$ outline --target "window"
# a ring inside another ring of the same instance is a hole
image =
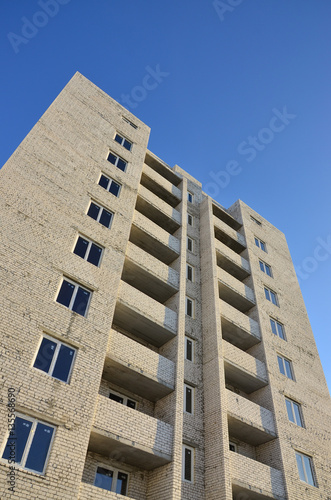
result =
[[[284,340],[286,340],[284,329],[284,327],[282,324],[275,320],[271,318],[270,319],[271,329],[273,333],[279,337]]]
[[[47,336],[43,336],[37,355],[33,366],[38,369],[63,382],[68,383],[76,353],[75,349],[53,338]]]
[[[188,191],[187,194],[187,198],[188,202],[193,203],[193,195],[192,193]]]
[[[268,275],[268,276],[272,277],[271,268],[269,265],[260,260],[259,263],[261,271]]]
[[[127,163],[125,160],[111,152],[109,152],[107,160],[121,170],[124,171],[126,170]]]
[[[44,473],[54,433],[55,427],[33,418],[21,415],[17,415],[11,429],[2,457],[3,459],[10,460],[20,465],[24,468],[40,474]]]
[[[128,474],[127,474],[116,469],[109,469],[101,467],[97,467],[97,469],[94,482],[94,486],[116,493],[123,495],[127,495],[128,481]]]
[[[113,216],[113,213],[91,201],[87,214],[89,216],[104,226],[108,228],[110,227]]]
[[[63,278],[62,284],[58,295],[56,301],[61,304],[73,311],[83,316],[86,314],[90,299],[91,295],[90,291],[82,287],[76,283]]]
[[[185,481],[192,483],[193,481],[194,459],[194,449],[188,446],[184,445],[183,447],[182,468],[182,479]]]
[[[129,151],[131,151],[132,145],[132,143],[128,140],[117,133],[115,136],[115,141],[121,145],[122,146]]]
[[[73,253],[79,256],[88,262],[98,267],[101,259],[103,248],[97,245],[91,241],[83,237],[79,236],[74,249]]]
[[[193,361],[194,357],[194,341],[191,339],[187,337],[185,337],[185,359],[189,361]]]
[[[138,125],[136,125],[125,117],[123,115],[122,117],[123,121],[127,123],[132,127],[135,129],[139,128],[136,126]]]
[[[191,214],[187,214],[187,221],[188,225],[193,226],[193,216]]]
[[[288,378],[294,380],[293,374],[292,365],[291,361],[285,358],[280,355],[277,355],[278,362],[280,373],[284,375]]]
[[[312,458],[306,455],[299,452],[295,452],[298,469],[300,480],[304,482],[313,486],[316,486],[313,474]]]
[[[191,299],[187,297],[186,298],[186,315],[193,318],[194,316],[194,301]]]
[[[192,282],[194,281],[194,269],[191,265],[187,264],[187,279]]]
[[[193,414],[194,410],[194,389],[191,385],[184,384],[184,409],[185,413]]]
[[[263,242],[259,239],[255,237],[255,245],[265,252],[267,252],[265,243]]]
[[[262,224],[262,223],[252,216],[251,215],[251,220],[255,222],[257,225],[261,226]]]
[[[133,409],[136,409],[136,401],[133,400],[125,396],[120,394],[113,391],[110,391],[109,396],[110,399],[124,405],[129,407]]]
[[[187,237],[187,250],[191,251],[192,252],[193,252],[194,246],[194,244],[193,239],[192,239],[189,237]]]
[[[113,180],[114,179],[109,178],[103,174],[102,173],[98,183],[98,184],[115,196],[117,197],[119,196],[120,188],[122,186]]]
[[[277,296],[276,293],[269,289],[265,287],[264,288],[265,296],[267,300],[271,302],[275,305],[278,306]]]
[[[235,452],[237,452],[237,445],[234,443],[230,441],[229,443],[229,447],[230,451]]]
[[[301,427],[304,427],[302,418],[301,405],[288,398],[285,398],[287,412],[289,420],[297,425]]]

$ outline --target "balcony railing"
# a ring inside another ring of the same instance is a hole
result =
[[[229,434],[233,437],[252,445],[257,446],[274,439],[277,437],[273,416],[271,412],[265,408],[252,402],[245,398],[227,389],[227,406],[228,416]]]
[[[180,202],[182,198],[182,193],[177,187],[167,180],[146,164],[144,164],[143,169],[141,180],[141,184],[167,203],[173,207],[176,207]]]
[[[151,401],[156,401],[165,396],[174,390],[175,380],[175,368],[174,363],[170,360],[114,330],[110,332],[110,338],[104,367],[103,378],[120,387],[122,387]]]
[[[214,223],[215,237],[230,248],[237,253],[241,253],[246,247],[245,238],[239,233],[235,230],[230,227],[225,223],[216,217],[214,215],[213,219]]]
[[[261,341],[261,337],[258,323],[254,320],[220,299],[221,320],[222,330],[222,337],[229,342],[241,349],[245,350]]]
[[[242,312],[245,312],[252,308],[256,304],[253,290],[249,287],[243,283],[238,280],[222,269],[218,268],[217,270],[217,274],[219,282],[219,297],[223,300]]]
[[[114,326],[117,326],[126,331],[158,347],[175,337],[177,330],[177,313],[156,301],[125,282],[121,281],[119,288],[113,321]]]
[[[227,383],[249,394],[267,385],[268,381],[266,367],[264,363],[228,342],[223,339],[223,352],[224,360],[225,378]]]
[[[172,234],[181,226],[181,216],[179,212],[142,185],[140,185],[136,205],[136,210],[137,210],[167,231]]]
[[[215,238],[215,246],[218,266],[239,280],[244,280],[250,273],[250,267],[248,261],[229,248],[229,247],[220,241]]]
[[[172,450],[173,430],[172,426],[164,422],[144,414],[138,411],[99,395],[88,450],[108,457],[116,455],[118,461],[134,465],[142,469],[150,470],[170,462],[172,459]]]

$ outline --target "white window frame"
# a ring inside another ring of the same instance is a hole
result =
[[[277,354],[277,361],[280,374],[291,380],[295,380],[294,374],[292,361],[289,359],[278,353]],[[289,377],[287,373],[285,361],[287,361],[289,364],[290,374],[291,372],[291,377]],[[279,359],[281,359],[284,372],[283,374],[281,370],[280,371],[279,363]]]
[[[65,276],[62,276],[62,280],[59,288],[58,289],[56,296],[56,302],[60,305],[64,307],[65,307],[73,312],[72,307],[75,301],[78,291],[79,287],[85,291],[89,292],[89,297],[84,315],[80,315],[86,318],[90,304],[93,291],[89,289],[76,282]],[[66,306],[57,301],[57,299],[63,283],[63,281],[66,281],[70,283],[75,286],[70,302],[68,306]]]
[[[194,413],[195,406],[194,402],[195,398],[195,388],[189,384],[185,383],[184,384],[184,413],[191,415],[195,414]],[[187,390],[188,388],[191,392],[191,399],[190,404],[191,402],[191,407],[192,411],[191,412],[186,410],[187,402],[188,401],[187,394]]]
[[[35,356],[33,362],[32,368],[36,370],[45,374],[46,375],[61,381],[67,384],[69,384],[71,377],[75,360],[77,355],[77,349],[68,344],[57,339],[47,334],[43,334],[39,342],[38,348]],[[65,382],[63,380],[59,379],[52,374],[57,360],[61,345],[63,345],[73,350],[74,352],[70,368],[67,379]],[[57,344],[53,356],[48,373],[34,366],[34,364],[37,358],[42,342],[44,338],[48,339]]]
[[[112,215],[109,226],[105,226],[102,224],[100,225],[102,225],[108,229],[110,229],[113,223],[114,217],[114,212],[113,212],[107,208],[95,201],[91,199],[87,210],[87,214],[88,216],[88,212],[92,203],[97,206],[101,209],[98,214],[97,218],[95,219],[90,216],[89,217],[99,223],[103,210],[105,210],[110,213],[112,214]]]
[[[101,172],[98,182],[98,185],[107,191],[110,192],[109,189],[112,183],[114,183],[118,185],[119,187],[118,194],[115,196],[118,198],[120,194],[122,186],[118,181],[116,181],[103,172]],[[108,181],[108,183],[107,188],[105,188],[99,184],[102,176],[106,178]],[[113,194],[112,192],[111,194]]]
[[[131,152],[132,150],[133,143],[126,137],[121,133],[117,132],[115,132],[114,139],[115,142],[123,147],[128,151]],[[124,143],[126,140],[130,145],[130,149],[125,148]],[[118,142],[116,139],[117,135],[121,140],[121,142]]]
[[[185,314],[189,317],[194,319],[195,317],[195,300],[187,296],[186,295],[185,306]],[[191,303],[191,307],[192,315],[188,314],[188,306],[189,300]]]
[[[304,428],[303,414],[302,411],[301,404],[300,404],[293,400],[285,396],[285,404],[289,421],[299,427]],[[294,420],[294,422],[291,420],[288,411],[287,402],[290,404],[292,413]],[[297,408],[297,413],[298,411],[300,421],[298,422],[297,416],[295,411],[294,409],[295,405]]]
[[[32,417],[23,414],[19,412],[15,412],[15,418],[18,417],[24,420],[26,420],[32,423],[32,426],[27,440],[24,449],[21,460],[20,462],[15,463],[15,467],[18,466],[25,470],[30,471],[38,475],[44,475],[47,466],[55,435],[56,431],[56,426],[45,421]],[[25,465],[33,440],[38,423],[43,424],[53,429],[52,437],[50,442],[45,460],[43,469],[41,472],[25,467]],[[4,445],[1,450],[1,462],[8,463],[8,460],[2,457],[6,447],[8,440],[10,437],[10,433],[8,430],[6,437]]]
[[[193,203],[194,198],[194,194],[192,192],[188,191],[187,192],[187,200],[189,203]]]
[[[183,445],[182,450],[182,480],[185,482],[192,484],[194,483],[194,471],[195,453],[195,449],[187,445]],[[185,475],[185,451],[186,449],[190,451],[191,451],[191,461],[190,474],[191,478],[186,480]]]
[[[300,481],[301,481],[311,486],[317,487],[316,478],[313,463],[312,457],[296,450],[295,451],[296,459]],[[308,461],[310,469],[310,473],[312,478],[313,484],[308,481],[308,477],[306,468],[304,458],[308,459]],[[305,479],[300,478],[300,473],[298,465],[298,458],[296,457],[300,457],[301,459],[302,466]]]
[[[265,286],[264,285],[264,290],[265,298],[274,305],[278,306],[279,308],[279,303],[277,293],[272,290],[269,288]],[[272,299],[273,295],[275,299],[275,303]],[[268,293],[269,299],[267,296]]]
[[[261,240],[257,237],[255,235],[254,239],[255,241],[255,245],[259,248],[266,253],[267,253],[267,247],[265,242]]]
[[[130,124],[132,128],[137,129],[138,127],[138,126],[129,120],[129,119],[122,115],[122,117],[123,121],[129,124],[129,126]]]
[[[194,283],[195,279],[195,270],[193,265],[187,263],[186,270],[186,277],[190,282]],[[189,277],[189,268],[191,271],[191,280]]]
[[[116,167],[120,170],[124,172],[126,172],[128,163],[125,159],[121,157],[117,154],[115,153],[111,150],[109,150],[108,153],[107,157],[107,161]],[[121,169],[118,165],[119,160],[122,160],[125,164],[124,170]],[[109,159],[109,155],[111,154],[116,157],[115,163],[112,163]]]
[[[187,250],[192,253],[194,252],[194,241],[191,237],[187,236]],[[189,242],[191,242],[191,249],[189,249]]]
[[[135,407],[134,409],[137,410],[138,404],[138,403],[135,399],[118,392],[114,390],[110,389],[109,388],[109,393],[108,398],[111,392],[113,394],[117,396],[118,396],[123,399],[123,406],[129,407],[127,404],[128,400],[132,401],[135,403]],[[113,401],[116,403],[116,401],[112,400]],[[119,404],[121,404],[120,402]],[[134,408],[131,408],[132,409]]]
[[[272,278],[273,278],[273,275],[272,270],[270,265],[265,263],[265,262],[259,259],[259,262],[260,270],[266,274],[268,276]],[[267,270],[268,268],[269,272],[268,274]]]
[[[274,318],[273,317],[269,317],[270,321],[270,325],[272,333],[282,340],[287,341],[286,336],[285,329],[284,325]],[[274,322],[276,331],[276,333],[273,331],[271,322]],[[278,326],[279,326],[282,332],[283,337],[279,335],[279,331]]]
[[[101,251],[99,262],[97,266],[94,267],[100,267],[100,266],[104,251],[104,247],[94,241],[93,241],[81,234],[78,234],[72,252],[79,257],[86,261],[89,255],[92,245],[93,244],[102,250]],[[79,238],[81,238],[88,242],[88,244],[86,248],[85,256],[83,257],[79,256],[79,255],[74,253],[74,251],[78,242]]]
[[[128,480],[127,478],[126,492],[124,496],[127,496],[128,491],[130,474],[126,471],[118,469],[114,467],[102,464],[103,463],[98,463],[95,472],[93,486],[98,487],[103,490],[106,491],[116,492],[116,489],[118,477],[118,473],[122,473],[126,475],[127,475]],[[107,490],[95,484],[96,476],[98,468],[106,469],[107,470],[111,472],[113,472],[113,477],[112,486],[111,490]]]
[[[195,341],[191,338],[187,336],[185,336],[185,358],[187,361],[194,362],[195,354]],[[188,344],[189,341],[191,344],[192,359],[189,359],[187,354],[188,350],[187,348]]]

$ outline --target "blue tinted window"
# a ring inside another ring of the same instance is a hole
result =
[[[57,301],[67,307],[69,307],[70,302],[74,291],[75,286],[71,283],[65,280],[64,279],[59,293],[57,299]]]
[[[89,242],[85,239],[81,237],[79,237],[76,244],[74,251],[75,254],[83,258],[84,258],[89,244]]]
[[[288,417],[291,422],[295,423],[295,421],[293,413],[291,401],[290,401],[286,399],[286,405]]]
[[[274,320],[270,319],[271,327],[272,331],[276,336],[277,334],[276,325]]]
[[[120,170],[125,171],[126,166],[126,162],[120,158],[118,160],[117,166]]]
[[[106,490],[111,491],[112,487],[113,477],[113,471],[100,467],[98,467],[97,470],[95,478],[94,485],[100,488],[102,488]]]
[[[99,181],[99,185],[106,189],[108,188],[109,179],[106,176],[102,175],[101,176],[101,177]]]
[[[115,165],[116,164],[117,156],[113,155],[115,154],[109,153],[108,157],[108,161]]]
[[[114,181],[112,181],[109,188],[109,192],[117,197],[120,189],[120,185]]]
[[[124,473],[120,472],[118,472],[118,474],[116,486],[116,493],[123,494],[121,495],[126,495],[127,491],[128,475]]]
[[[283,373],[281,374],[285,375],[285,372],[283,363],[283,359],[279,356],[277,356],[278,362],[280,373]]]
[[[84,316],[88,305],[90,294],[90,292],[78,286],[78,290],[72,308],[73,311],[83,316]]]
[[[26,444],[32,427],[32,422],[29,421],[20,417],[16,417],[13,429],[11,431],[12,434],[9,436],[2,458],[9,460],[10,458],[17,463],[20,463],[21,461]]]
[[[44,337],[40,346],[34,365],[34,367],[48,373],[52,362],[57,344],[49,339]]]
[[[266,251],[265,246],[265,244],[261,241],[260,240],[260,245],[262,250],[265,251]]]
[[[40,473],[43,472],[50,444],[53,436],[54,428],[42,423],[38,422],[36,428],[30,448],[28,456],[26,462],[25,467]]]
[[[110,225],[112,217],[112,213],[104,209],[103,210],[101,216],[99,220],[99,222],[103,225],[108,228],[110,227]]]
[[[87,215],[94,219],[95,220],[97,220],[99,214],[100,208],[99,206],[92,202],[91,202]]]
[[[73,361],[75,352],[75,350],[65,345],[61,344],[56,361],[52,375],[54,377],[67,383]]]
[[[122,145],[123,138],[118,134],[116,134],[115,139],[116,142]]]
[[[102,248],[93,243],[92,243],[87,259],[87,261],[91,263],[96,266],[100,265],[99,264],[102,252]]]
[[[131,150],[131,146],[132,146],[131,142],[127,141],[129,140],[124,139],[123,146],[129,151]]]

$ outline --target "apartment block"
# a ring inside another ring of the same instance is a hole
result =
[[[137,500],[331,500],[330,397],[284,234],[239,199],[227,209],[204,193],[201,183],[177,165],[171,168],[148,149],[149,127],[77,72],[0,171],[1,237],[1,292],[0,499],[118,500],[127,498]]]

